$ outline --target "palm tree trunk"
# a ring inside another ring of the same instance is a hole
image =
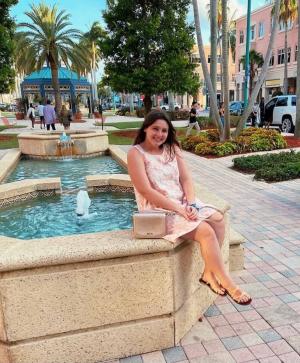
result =
[[[297,50],[298,48],[297,57],[297,93],[296,112],[296,122],[295,129],[294,133],[295,137],[300,137],[300,18],[299,13],[298,18],[298,45]],[[300,0],[298,0],[298,9],[300,9]]]
[[[221,135],[223,135],[223,128],[218,111],[216,92],[214,91],[209,73],[205,55],[203,43],[201,29],[199,13],[197,0],[193,0],[193,5],[195,24],[199,53],[206,84],[208,88],[209,93],[211,97],[211,102],[210,106],[214,115],[213,120]]]
[[[224,117],[225,120],[224,125],[224,139],[229,141],[230,137],[230,127],[229,104],[229,66],[228,62],[229,54],[228,29],[227,8],[227,0],[222,0],[222,55],[223,77],[223,83],[224,91],[223,95],[224,99],[224,110],[225,108]]]
[[[144,103],[145,111],[145,117],[151,110],[152,106],[151,95],[149,94],[145,94],[144,101],[143,99]]]
[[[288,47],[287,36],[288,28],[287,30],[288,25],[286,21],[285,23],[285,48],[284,65],[284,94],[287,94],[288,92]]]
[[[255,86],[249,101],[248,105],[243,114],[236,128],[235,136],[238,136],[245,126],[246,121],[252,111],[254,104],[266,76],[274,42],[277,31],[276,31],[278,24],[278,20],[280,5],[281,0],[275,0],[274,11],[274,20],[272,28],[268,47],[262,69]]]
[[[213,89],[216,94],[217,90],[217,59],[218,61],[217,52],[217,42],[218,34],[217,13],[217,0],[210,0],[210,18],[211,40],[211,47],[210,68],[210,75]],[[210,107],[210,118],[212,118],[212,110]]]
[[[50,64],[52,79],[52,86],[54,91],[55,101],[55,108],[56,114],[59,114],[61,109],[62,104],[61,99],[60,89],[59,85],[58,70],[56,63],[51,61]]]

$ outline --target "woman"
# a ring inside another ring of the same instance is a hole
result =
[[[224,128],[225,113],[224,102],[221,102],[219,106],[219,115],[223,126]]]
[[[66,130],[70,129],[70,123],[72,119],[72,115],[71,110],[67,110],[65,105],[63,105],[61,109],[60,116],[59,114],[59,119],[60,123],[64,126],[64,130]]]
[[[153,209],[158,208],[175,212],[172,230],[164,238],[174,242],[179,236],[199,242],[205,266],[200,282],[206,284],[216,293],[220,295],[229,294],[235,302],[243,305],[251,303],[251,297],[237,287],[225,269],[220,250],[224,238],[225,228],[222,214],[213,208],[207,207],[200,201],[195,199],[193,184],[178,143],[175,130],[165,113],[161,111],[155,110],[148,114],[135,140],[134,145],[128,152],[128,170],[135,189],[136,197],[139,210]]]
[[[27,118],[29,118],[31,120],[32,126],[31,128],[34,129],[35,121],[35,110],[32,103],[30,103],[27,113]]]

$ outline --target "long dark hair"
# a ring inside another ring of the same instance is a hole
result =
[[[153,110],[148,113],[141,127],[138,132],[133,144],[134,145],[140,144],[145,141],[146,135],[145,130],[155,122],[158,120],[163,120],[167,122],[168,128],[168,135],[166,141],[159,147],[162,148],[166,145],[168,146],[169,156],[171,160],[175,157],[175,146],[181,147],[176,137],[176,131],[171,122],[168,116],[165,112],[158,110]]]

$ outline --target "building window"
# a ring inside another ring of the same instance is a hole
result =
[[[250,38],[252,42],[255,38],[255,25],[252,25],[251,27],[250,34]]]
[[[270,68],[272,66],[274,66],[274,54],[273,52],[270,58],[269,64]]]
[[[279,49],[278,52],[278,59],[277,63],[280,64],[284,64],[285,60],[285,52],[284,47],[283,49]],[[290,62],[291,54],[291,48],[288,48],[287,56],[287,60],[288,64]]]
[[[298,47],[296,44],[295,51],[295,59],[293,60],[297,61],[298,53]]]
[[[242,44],[244,43],[244,31],[242,30],[240,30],[239,35],[240,35],[239,39],[239,43]]]
[[[258,37],[261,38],[264,36],[265,32],[264,22],[260,22],[259,25]]]
[[[289,19],[286,25],[284,21],[280,21],[279,24],[279,31],[284,31],[287,27],[287,30],[290,30],[292,27],[293,23],[291,19]]]

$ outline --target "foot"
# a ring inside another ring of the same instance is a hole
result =
[[[233,300],[235,302],[238,304],[242,305],[246,305],[250,304],[252,300],[251,296],[244,291],[239,288],[239,286],[237,286],[234,288],[229,290],[224,289]]]
[[[210,272],[208,272],[204,271],[200,279],[199,278],[200,283],[203,283],[207,285],[211,290],[217,294],[222,296],[226,295],[226,290],[219,284],[214,275]]]

